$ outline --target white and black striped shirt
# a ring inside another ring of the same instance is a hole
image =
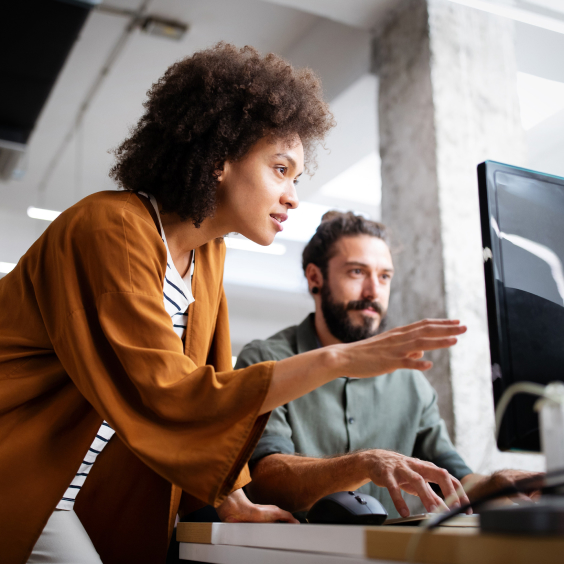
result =
[[[187,308],[194,300],[191,289],[194,269],[194,258],[195,254],[193,251],[190,267],[184,278],[181,277],[174,265],[171,256],[162,224],[157,204],[154,197],[141,194],[149,198],[156,212],[159,223],[161,236],[167,250],[167,262],[163,292],[163,300],[165,308],[171,318],[174,331],[183,341],[187,325]],[[115,432],[105,420],[101,426],[78,471],[56,508],[72,511],[76,497],[85,481],[97,457],[109,441]]]

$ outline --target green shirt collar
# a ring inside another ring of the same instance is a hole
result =
[[[297,342],[297,353],[299,354],[313,350],[314,350],[320,347],[319,341],[315,329],[315,314],[311,313],[306,317],[298,327],[296,336]]]

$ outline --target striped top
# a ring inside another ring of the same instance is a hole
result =
[[[161,236],[167,252],[167,262],[163,292],[163,300],[165,308],[171,319],[175,333],[184,341],[187,324],[187,312],[188,306],[195,301],[191,290],[194,267],[194,259],[195,255],[193,251],[190,267],[184,278],[180,276],[172,260],[155,197],[140,193],[149,198],[156,212],[159,223]],[[97,457],[115,433],[114,429],[104,420],[98,432],[75,476],[56,507],[61,510],[73,510],[75,500],[91,469]]]

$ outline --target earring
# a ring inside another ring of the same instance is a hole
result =
[[[312,287],[311,292],[313,294],[318,294],[319,292],[319,288],[317,286],[313,286],[315,287]]]

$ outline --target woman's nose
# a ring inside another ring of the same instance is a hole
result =
[[[294,186],[293,181],[290,189],[284,192],[282,196],[281,203],[289,209],[296,209],[299,204],[299,200],[297,194],[295,184]]]

